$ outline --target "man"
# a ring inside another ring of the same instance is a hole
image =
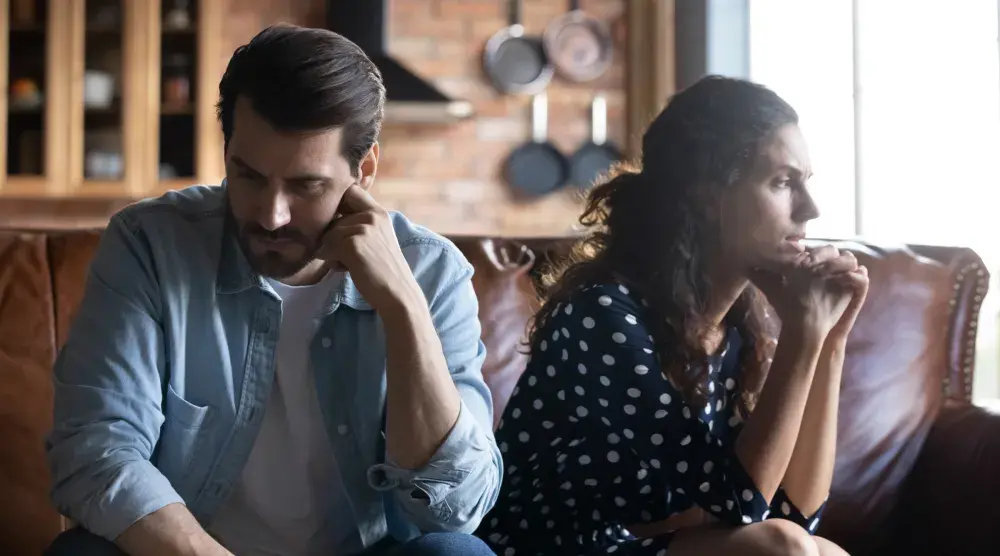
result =
[[[502,462],[491,431],[492,405],[480,372],[484,356],[469,264],[450,242],[380,207],[368,193],[376,176],[385,93],[378,70],[355,44],[328,30],[278,26],[268,28],[235,52],[220,85],[219,115],[224,133],[227,177],[222,187],[194,187],[136,204],[113,216],[95,256],[78,317],[55,366],[55,425],[47,444],[58,510],[82,526],[56,539],[49,554],[210,555],[493,554],[471,534],[497,498]]]

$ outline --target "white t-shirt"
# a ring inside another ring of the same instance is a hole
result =
[[[353,514],[346,499],[319,405],[309,351],[321,311],[340,275],[332,273],[316,285],[295,287],[269,279],[270,285],[282,300],[282,317],[276,356],[275,379],[258,435],[240,480],[214,519],[210,530],[227,549],[240,556],[331,556],[346,537],[356,532]]]

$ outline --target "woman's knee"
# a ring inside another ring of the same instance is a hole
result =
[[[755,529],[760,536],[761,543],[765,548],[767,554],[775,556],[821,556],[816,543],[808,532],[800,526],[790,521],[782,519],[770,519],[750,526],[746,529]]]
[[[671,543],[667,553],[670,556],[693,556],[705,554],[740,554],[746,556],[821,556],[817,546],[812,537],[801,527],[789,521],[780,519],[772,519],[750,525],[735,527],[720,524],[693,527],[679,530]]]

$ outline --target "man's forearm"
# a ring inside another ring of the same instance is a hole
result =
[[[844,342],[830,339],[824,346],[810,391],[796,444],[782,485],[789,498],[804,515],[810,515],[819,509],[828,494],[832,479],[835,460],[839,395],[844,357]]]
[[[128,528],[116,539],[116,543],[123,551],[132,556],[234,556],[208,534],[184,505],[175,503],[166,506],[144,517]]]
[[[390,459],[399,467],[416,470],[430,460],[454,426],[459,416],[461,400],[448,370],[441,343],[422,292],[415,285],[400,296],[400,301],[382,316],[386,333],[387,355],[387,449]]]

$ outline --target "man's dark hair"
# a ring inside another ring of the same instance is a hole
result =
[[[360,161],[378,138],[384,114],[385,90],[380,71],[357,45],[337,33],[327,30],[281,24],[265,28],[247,44],[236,49],[220,82],[220,97],[216,110],[222,127],[226,148],[233,133],[235,105],[240,95],[249,99],[255,111],[277,129],[284,131],[317,131],[343,127],[342,152],[355,173]]]

